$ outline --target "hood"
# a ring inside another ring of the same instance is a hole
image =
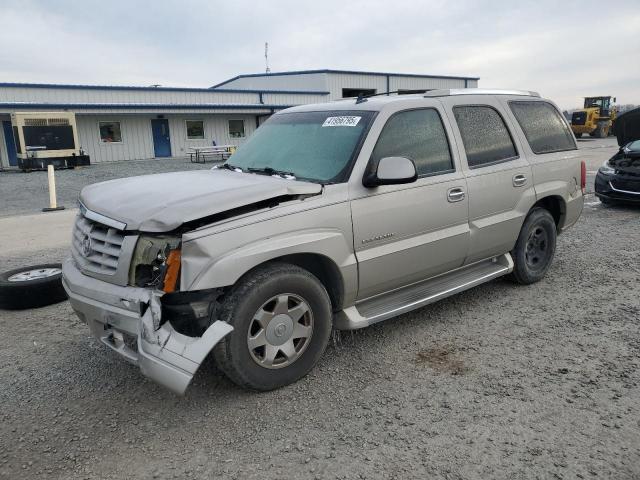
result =
[[[616,171],[633,175],[640,176],[640,140],[633,142],[626,145],[615,155],[609,160],[608,164],[616,170]]]
[[[308,195],[319,194],[322,190],[322,186],[318,184],[283,179],[264,175],[241,173],[218,169],[148,175],[107,181],[87,186],[81,191],[80,200],[87,209],[126,224],[126,230],[136,230],[148,232],[165,232],[173,230],[185,223],[256,203],[285,196]]]
[[[640,139],[640,108],[636,108],[636,109],[628,111],[619,116],[615,121],[614,130],[619,146],[627,145],[630,142]]]

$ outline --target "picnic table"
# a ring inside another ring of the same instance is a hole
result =
[[[193,163],[206,163],[207,160],[215,160],[224,161],[232,155],[237,147],[236,145],[215,145],[217,146],[194,147],[189,147],[187,152],[190,157],[190,161]]]

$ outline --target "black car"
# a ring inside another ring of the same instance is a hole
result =
[[[640,109],[636,109],[618,117],[615,128],[620,150],[599,169],[595,181],[595,193],[603,204],[617,203],[633,203],[640,204]]]

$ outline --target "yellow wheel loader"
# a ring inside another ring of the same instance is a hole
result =
[[[612,97],[610,96],[603,96],[601,97],[585,97],[584,102],[584,109],[573,111],[571,122],[571,128],[576,138],[580,138],[584,134],[588,134],[593,137],[603,138],[613,133],[612,128],[614,122],[617,115],[616,107],[612,103]]]

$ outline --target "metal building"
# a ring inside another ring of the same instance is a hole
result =
[[[91,163],[164,157],[185,157],[190,147],[210,146],[214,142],[219,145],[241,145],[258,126],[275,111],[301,104],[325,102],[340,98],[368,94],[393,92],[406,93],[443,88],[476,87],[479,78],[329,70],[312,70],[306,71],[241,75],[209,88],[181,88],[0,83],[0,167],[11,167],[17,165],[10,113],[68,111],[75,113],[80,147],[91,157]]]
[[[239,75],[231,79],[213,86],[214,89],[225,88],[250,89],[288,89],[292,90],[303,89],[327,91],[330,100],[341,98],[356,96],[360,93],[365,94],[376,94],[393,92],[406,93],[417,93],[435,89],[462,88],[477,88],[479,77],[442,76],[380,72],[369,72],[323,69],[325,70],[313,70]]]

